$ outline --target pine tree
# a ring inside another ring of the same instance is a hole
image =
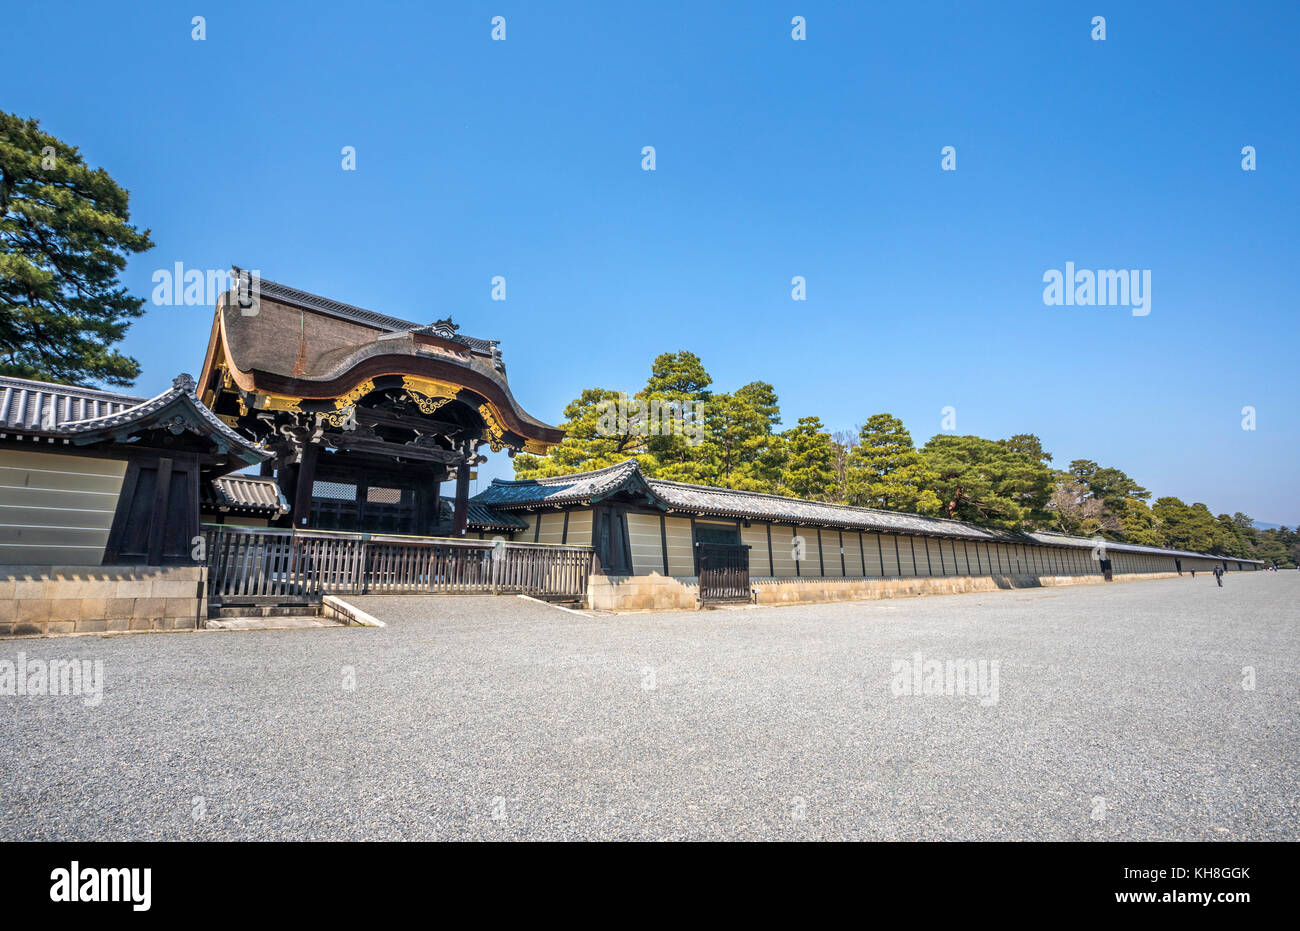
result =
[[[901,420],[887,412],[870,416],[859,432],[859,441],[848,457],[844,501],[854,505],[919,513],[935,513],[941,504],[931,488],[933,476],[920,453],[915,449],[911,435]]]
[[[1159,529],[1159,521],[1146,502],[1138,498],[1128,497],[1121,500],[1118,509],[1118,515],[1121,525],[1120,538],[1131,543],[1152,546],[1163,546],[1163,541]]]
[[[565,407],[565,421],[559,426],[566,431],[564,440],[543,457],[520,453],[512,460],[516,479],[528,479],[569,474],[601,468],[619,463],[629,458],[637,458],[646,472],[653,475],[658,466],[647,451],[645,437],[622,432],[618,419],[620,401],[626,401],[625,396],[613,390],[590,388]]]
[[[998,440],[998,444],[1028,456],[1031,460],[1046,464],[1052,461],[1052,455],[1044,450],[1040,438],[1035,434],[1017,434],[1008,439]]]
[[[783,434],[787,455],[779,487],[779,494],[814,500],[827,500],[833,491],[836,477],[834,466],[834,448],[830,435],[824,431],[820,419],[816,417],[805,417],[798,420],[797,425]]]
[[[139,374],[139,362],[111,348],[123,338],[131,320],[143,314],[144,299],[132,297],[117,279],[129,255],[152,248],[149,236],[129,224],[128,195],[103,169],[89,169],[76,148],[40,130],[37,122],[0,111],[0,374],[65,383],[96,381],[114,385],[130,385]]]
[[[932,438],[922,450],[927,465],[935,475],[935,490],[941,498],[943,516],[1008,529],[1040,526],[1051,520],[1046,508],[1053,486],[1053,474],[1045,465],[1014,449],[979,437],[942,434]]]
[[[775,429],[780,421],[780,408],[773,385],[763,382],[752,382],[731,393],[715,394],[706,404],[706,420],[709,430],[704,455],[710,464],[719,487],[765,492],[775,492],[781,473],[783,444]]]
[[[646,387],[635,396],[647,406],[649,434],[646,440],[646,449],[652,461],[656,478],[706,484],[716,481],[717,473],[701,443],[695,443],[690,436],[674,431],[673,422],[679,422],[686,433],[703,430],[708,421],[712,379],[698,356],[691,352],[683,350],[675,353],[663,353],[655,358]],[[697,404],[703,407],[703,422],[695,422]]]
[[[1153,515],[1159,520],[1160,531],[1165,546],[1196,552],[1210,552],[1214,542],[1214,520],[1207,507],[1200,503],[1188,505],[1174,495],[1158,498],[1152,508]]]

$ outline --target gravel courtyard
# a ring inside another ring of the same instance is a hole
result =
[[[355,598],[388,627],[249,632],[216,632],[0,641],[0,661],[103,660],[103,702],[91,707],[79,696],[0,696],[0,839],[96,840],[161,839],[1047,839],[1300,839],[1300,572],[1229,574],[1221,590],[1210,577],[816,606],[592,618],[517,598]],[[971,660],[997,663],[997,701],[953,694],[895,695],[894,660],[912,662],[918,652],[926,660]]]

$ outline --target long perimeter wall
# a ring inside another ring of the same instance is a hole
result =
[[[756,603],[805,603],[975,591],[1106,581],[1091,546],[1030,542],[981,541],[913,534],[843,530],[756,521],[721,521],[634,510],[625,512],[631,572],[594,577],[588,592],[591,607],[609,610],[666,610],[695,608],[699,596],[693,544],[699,539],[725,532],[736,534],[749,548],[750,577]],[[1211,571],[1217,564],[1232,572],[1256,568],[1249,563],[1200,557],[1106,550],[1115,580],[1165,578]],[[569,511],[569,528],[581,528],[584,543],[590,540],[591,518],[579,508]],[[541,537],[547,537],[547,527],[563,536],[564,511],[542,514]],[[539,515],[527,515],[531,527]]]

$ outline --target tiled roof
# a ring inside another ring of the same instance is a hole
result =
[[[636,482],[645,485],[636,460],[631,458],[620,464],[584,473],[535,480],[515,481],[494,479],[489,487],[471,499],[500,509],[586,503],[603,495],[624,489],[629,483]]]
[[[215,478],[211,484],[203,488],[203,504],[208,507],[270,517],[277,517],[288,512],[289,507],[274,478],[239,474],[233,474]]]
[[[143,422],[158,414],[161,422],[151,425],[181,429],[175,422],[189,416],[197,418],[226,448],[240,451],[242,459],[253,462],[266,458],[266,454],[223,422],[194,395],[195,382],[191,376],[183,374],[173,380],[173,387],[149,399],[143,399],[97,391],[13,378],[3,378],[6,419],[0,431],[22,432],[28,436],[85,443],[110,438],[115,430]],[[95,413],[87,418],[67,417],[69,413],[78,414],[83,410]],[[14,419],[10,427],[9,409]]]
[[[516,532],[527,527],[527,522],[513,514],[501,512],[483,503],[471,500],[468,504],[467,515],[467,528],[478,531],[491,531]],[[451,523],[454,513],[454,497],[442,497],[440,516],[443,522]]]
[[[828,528],[914,534],[980,541],[1020,543],[1030,542],[1092,549],[1097,543],[1092,539],[1042,532],[1025,534],[987,528],[964,522],[913,514],[826,503],[753,492],[731,490],[643,477],[634,458],[616,465],[584,473],[526,481],[493,480],[491,485],[472,500],[500,509],[535,510],[546,507],[589,503],[617,492],[647,493],[654,503],[668,511],[695,515],[762,520]],[[1183,556],[1205,556],[1210,555],[1124,543],[1105,543],[1107,551]]]
[[[653,479],[646,480],[654,495],[673,509],[706,515],[742,518],[758,518],[782,522],[840,528],[923,534],[989,541],[1017,539],[1016,535],[961,522],[900,512],[886,511],[806,500],[753,492],[731,490]]]
[[[428,331],[430,326],[405,320],[337,301],[258,276],[258,288],[260,295],[272,300],[300,307],[333,317],[391,332]],[[478,352],[491,353],[492,341],[457,334],[445,336],[453,341],[461,343]]]
[[[1262,561],[1222,555],[1201,553],[1135,544],[1105,541],[1105,550],[1139,554],[1209,558],[1248,563],[1257,563],[1263,565]],[[1038,542],[1050,545],[1092,549],[1098,545],[1098,541],[1090,538],[1080,538],[1054,532],[1037,531],[1024,534]]]
[[[0,429],[11,431],[28,431],[51,432],[66,424],[111,415],[143,403],[145,399],[115,392],[0,376]]]

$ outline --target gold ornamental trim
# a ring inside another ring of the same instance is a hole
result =
[[[496,412],[485,402],[478,407],[478,411],[484,420],[487,434],[486,439],[492,452],[499,452],[506,445],[503,439],[504,427]]]
[[[375,390],[374,379],[366,379],[353,387],[350,391],[334,400],[335,411],[342,411],[346,408],[354,407],[358,400]]]
[[[255,406],[260,410],[292,412],[293,413],[301,413],[301,398],[274,394],[263,394],[255,398]],[[260,399],[260,404],[256,403]]]
[[[457,397],[461,389],[460,386],[419,376],[405,375],[402,381],[403,387],[424,414],[431,414]]]
[[[355,413],[355,405],[350,404],[332,412],[328,412],[318,415],[325,421],[337,428],[344,427],[353,417]]]

